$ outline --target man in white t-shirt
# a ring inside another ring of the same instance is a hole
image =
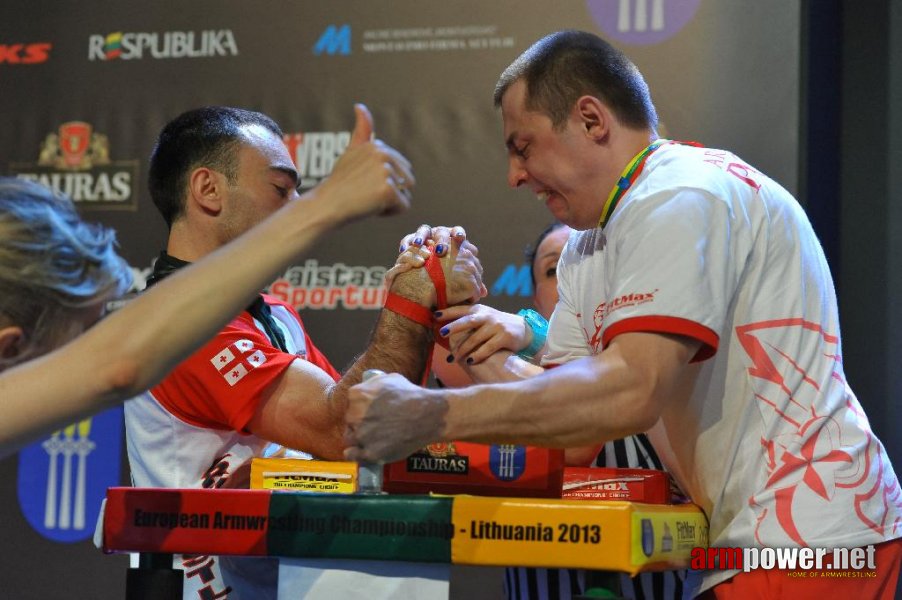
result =
[[[785,189],[729,152],[658,139],[656,114],[645,81],[627,57],[593,34],[567,30],[545,37],[526,51],[501,76],[494,97],[503,117],[511,186],[528,186],[556,218],[574,229],[558,265],[560,299],[550,322],[545,362],[563,365],[547,372],[503,351],[476,367],[510,383],[426,392],[395,376],[380,377],[352,389],[346,458],[394,460],[427,443],[451,440],[570,447],[646,432],[666,468],[709,518],[712,547],[876,547],[876,576],[865,578],[792,578],[784,572],[709,570],[696,579],[696,590],[709,598],[794,597],[847,593],[870,598],[892,598],[902,557],[902,493],[889,459],[843,375],[836,296],[824,255],[805,213]],[[404,422],[404,414],[431,415],[413,425]]]

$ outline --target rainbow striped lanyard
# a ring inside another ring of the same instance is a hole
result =
[[[661,146],[667,143],[671,143],[671,140],[660,139],[653,142],[631,159],[623,171],[617,183],[611,191],[605,203],[601,217],[599,220],[598,227],[603,229],[608,222],[611,216],[621,199],[631,187],[642,171],[649,156]]]

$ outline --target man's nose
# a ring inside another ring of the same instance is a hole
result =
[[[509,163],[508,176],[508,182],[510,186],[514,188],[518,187],[526,182],[528,177],[526,171],[522,167],[516,158],[511,158]]]

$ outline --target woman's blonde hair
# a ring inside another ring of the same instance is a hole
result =
[[[36,183],[0,176],[0,326],[14,325],[23,328],[24,342],[15,358],[0,361],[0,369],[39,356],[81,333],[84,310],[95,307],[124,293],[131,283],[130,267],[116,252],[116,239],[113,231],[99,225],[87,223],[80,219],[71,201]]]

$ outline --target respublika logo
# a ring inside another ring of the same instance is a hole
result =
[[[299,187],[304,190],[314,187],[331,173],[335,163],[345,150],[350,142],[351,132],[346,131],[336,132],[302,132],[285,134],[282,139],[298,171]]]
[[[687,23],[691,21],[698,9],[701,0],[587,0],[587,7],[593,19],[601,29],[610,39],[633,45],[649,45],[659,43],[671,37],[683,29]]]
[[[129,60],[141,59],[147,57],[155,59],[168,59],[234,56],[239,54],[233,31],[225,30],[146,32],[113,32],[106,35],[89,35],[88,59],[92,61]]]
[[[526,466],[526,448],[523,446],[507,445],[491,445],[489,451],[489,464],[491,472],[499,479],[503,481],[513,481],[519,478],[525,470]]]
[[[329,55],[351,55],[351,25],[345,24],[338,26],[330,23],[318,39],[313,48],[313,53],[316,55],[328,54]]]
[[[113,209],[136,209],[136,199],[133,187],[138,178],[138,161],[111,161],[108,136],[94,131],[90,122],[72,121],[60,125],[56,133],[48,133],[41,145],[36,163],[10,163],[10,171],[20,178],[34,181],[68,196],[82,208]]]
[[[46,438],[23,449],[19,455],[17,491],[21,511],[27,522],[43,537],[60,542],[76,542],[92,536],[99,509],[108,487],[120,485],[120,463],[123,420],[123,409],[118,407],[58,430]]]
[[[46,62],[49,58],[49,53],[52,47],[51,43],[14,43],[12,44],[0,44],[0,65],[6,64],[17,65],[38,64]]]
[[[531,266],[527,264],[520,265],[510,264],[504,268],[501,274],[492,285],[490,291],[492,295],[497,296],[501,295],[510,296],[522,296],[526,297],[531,296],[533,292],[531,278]]]

